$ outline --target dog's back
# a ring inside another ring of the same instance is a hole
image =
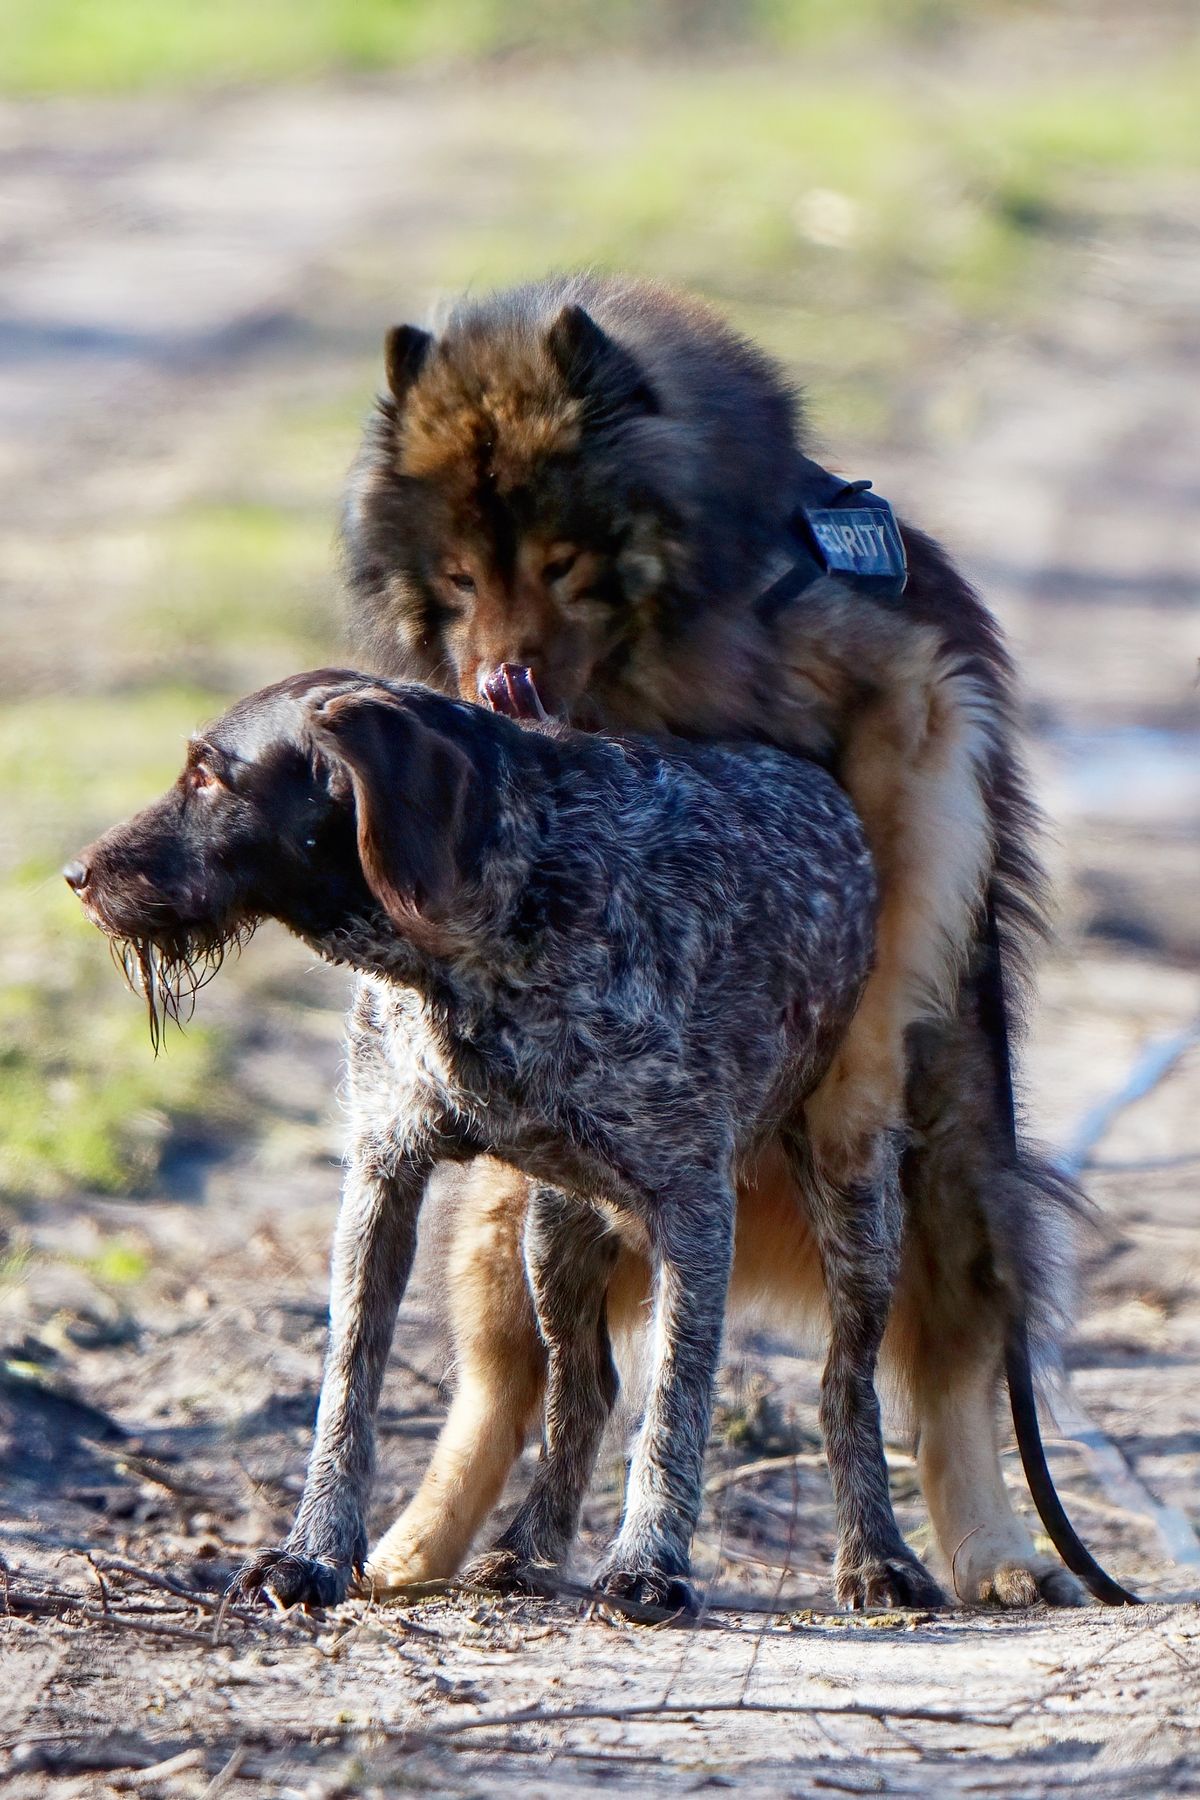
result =
[[[822,1075],[858,1001],[872,956],[876,893],[873,870],[859,821],[843,791],[819,765],[760,746],[727,747],[570,734],[571,750],[612,794],[607,830],[598,832],[587,792],[568,800],[559,818],[564,849],[579,870],[589,865],[609,896],[595,934],[647,988],[640,1004],[661,1014],[686,1006],[690,1014],[687,1058],[712,1094],[746,1092],[774,1066],[793,1102]]]

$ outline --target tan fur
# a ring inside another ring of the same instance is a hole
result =
[[[806,1114],[818,1162],[832,1179],[852,1179],[864,1145],[881,1129],[904,1125],[905,1033],[914,1022],[951,1004],[981,906],[994,846],[979,781],[987,742],[976,721],[977,697],[965,677],[949,675],[939,665],[936,644],[916,633],[899,668],[878,682],[882,691],[855,716],[847,737],[839,771],[864,824],[880,876],[882,899],[877,928],[876,964],[855,1019],[829,1073],[809,1103]]]
[[[1024,1583],[1025,1591],[1017,1594],[1018,1603],[1031,1604],[1039,1598],[1035,1574],[1048,1574],[1059,1567],[1054,1558],[1032,1554],[1028,1531],[1015,1516],[1000,1472],[994,1404],[994,1385],[985,1359],[973,1358],[945,1369],[941,1382],[930,1385],[925,1394],[917,1458],[922,1490],[941,1552],[946,1580],[959,1601],[970,1604],[1011,1600],[1004,1587]]]
[[[459,1381],[448,1416],[417,1496],[377,1545],[364,1572],[365,1589],[377,1591],[448,1577],[458,1569],[484,1520],[499,1499],[512,1466],[541,1410],[546,1362],[526,1286],[521,1248],[526,1202],[525,1179],[503,1165],[481,1158],[463,1177],[464,1190],[447,1270]]]
[[[550,358],[542,347],[510,344],[496,353],[494,375],[485,360],[476,355],[465,368],[447,359],[437,360],[415,389],[404,414],[396,472],[416,478],[467,479],[475,470],[463,462],[464,445],[488,455],[498,488],[503,492],[519,484],[547,455],[563,453],[575,447],[580,436],[580,404],[565,393]]]

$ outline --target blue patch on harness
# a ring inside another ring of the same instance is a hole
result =
[[[889,502],[872,492],[869,480],[846,482],[805,458],[809,504],[800,504],[790,519],[795,553],[787,568],[755,599],[755,610],[762,623],[772,625],[789,607],[802,602],[805,593],[825,576],[832,574],[864,596],[885,604],[897,602],[906,590],[907,566],[903,540]]]
[[[906,584],[907,570],[904,548],[892,509],[882,498],[871,494],[868,502],[860,490],[853,497],[857,504],[803,509],[803,515],[820,559],[828,571],[866,586],[877,598],[900,597]]]

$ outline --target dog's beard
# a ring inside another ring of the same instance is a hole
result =
[[[182,932],[152,936],[123,935],[110,937],[110,950],[131,989],[145,998],[151,1043],[157,1057],[168,1020],[181,1029],[193,1016],[198,992],[212,980],[230,951],[239,951],[254,931],[254,921],[218,935]]]

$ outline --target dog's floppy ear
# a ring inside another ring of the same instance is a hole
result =
[[[429,332],[413,325],[400,325],[390,328],[385,337],[385,366],[388,386],[395,401],[403,405],[413,384],[418,378],[435,340]]]
[[[634,357],[625,348],[609,337],[581,305],[565,304],[547,330],[546,345],[570,393],[586,404],[599,419],[625,413],[658,413],[658,400]]]
[[[381,687],[371,686],[315,699],[308,716],[317,745],[349,772],[354,794],[359,858],[366,883],[395,924],[414,941],[433,948],[437,922],[475,866],[485,818],[483,790],[476,765],[457,743],[416,719],[398,696]]]

